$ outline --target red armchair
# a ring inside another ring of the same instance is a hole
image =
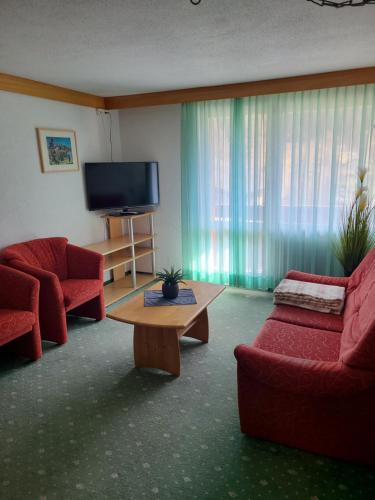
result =
[[[341,317],[282,305],[276,307],[251,346],[243,345],[237,346],[235,353],[238,363],[238,396],[241,430],[251,436],[270,440],[309,451],[338,458],[375,465],[375,250],[372,250],[350,278],[332,278],[291,271],[287,278],[345,286],[347,290],[345,309]]]
[[[35,360],[41,357],[42,353],[38,316],[39,292],[39,283],[36,279],[21,272],[2,265],[0,265],[0,347],[9,343],[10,348],[22,356]]]
[[[46,238],[13,245],[7,248],[2,252],[1,256],[8,265],[33,276],[40,281],[40,303],[39,314],[42,339],[62,344],[67,341],[66,313],[93,318],[97,320],[103,319],[105,315],[103,288],[103,256],[96,253],[68,243],[67,238]]]

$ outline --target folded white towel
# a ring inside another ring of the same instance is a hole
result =
[[[283,279],[274,291],[274,304],[284,304],[331,314],[341,314],[345,300],[345,288],[343,287],[306,282],[287,279]]]

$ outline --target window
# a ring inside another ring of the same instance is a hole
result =
[[[375,84],[322,90],[187,104],[183,107],[182,130],[182,199],[184,270],[190,277],[252,288],[270,289],[292,267],[311,272],[324,273],[337,273],[341,271],[331,252],[331,245],[344,205],[350,201],[356,187],[358,166],[366,166],[369,170],[370,188],[374,187],[375,113]]]

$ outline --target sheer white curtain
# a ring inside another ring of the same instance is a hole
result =
[[[182,153],[183,247],[185,272],[191,277],[252,288],[271,289],[289,268],[328,274],[342,271],[332,255],[331,244],[344,205],[350,201],[356,188],[358,166],[369,168],[369,189],[374,194],[375,180],[375,84],[338,88],[188,104],[183,106],[182,129]]]

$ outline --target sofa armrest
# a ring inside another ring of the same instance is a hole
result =
[[[31,265],[21,261],[16,260],[12,260],[9,264],[16,269],[17,269],[36,278],[40,283],[40,302],[43,306],[52,302],[50,301],[63,305],[64,301],[62,290],[58,277],[53,273]],[[42,314],[46,312],[42,306],[40,313]]]
[[[68,278],[85,279],[98,279],[103,280],[104,258],[101,254],[81,247],[70,244],[68,244],[66,249],[67,253],[68,273]]]
[[[15,269],[0,265],[0,308],[12,309],[30,311],[36,313],[38,312],[39,300],[39,281],[33,277]]]
[[[312,274],[294,270],[290,270],[285,277],[288,279],[307,282],[327,285],[338,286],[347,288],[349,282],[349,278],[345,277],[335,277],[320,275]]]
[[[350,368],[340,362],[327,362],[301,359],[274,353],[246,345],[238,345],[235,350],[235,355],[238,361],[238,368],[245,371],[248,376],[276,389],[290,393],[319,396],[341,397],[356,394],[375,387],[375,372],[364,371]]]

